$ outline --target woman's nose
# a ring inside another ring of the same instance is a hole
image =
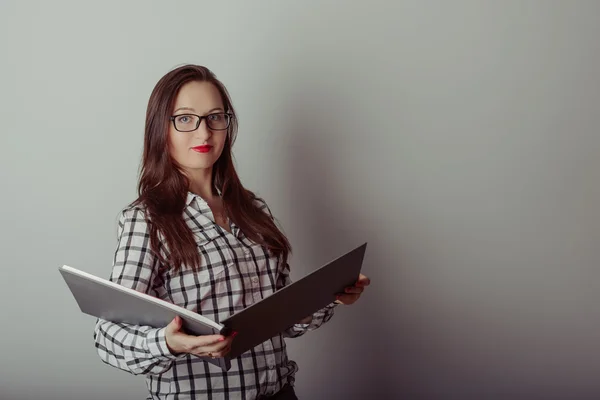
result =
[[[208,127],[206,121],[202,120],[199,125],[195,132],[195,135],[200,139],[205,140],[209,138],[212,134],[211,130]]]

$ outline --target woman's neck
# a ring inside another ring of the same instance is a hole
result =
[[[193,193],[197,194],[207,201],[211,200],[214,196],[214,189],[212,179],[212,169],[204,169],[202,170],[196,170],[191,173],[188,172],[187,176],[190,182],[189,190]]]

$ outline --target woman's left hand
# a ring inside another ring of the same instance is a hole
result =
[[[366,276],[361,273],[358,279],[353,286],[346,287],[344,294],[338,294],[337,297],[336,303],[346,305],[350,305],[356,302],[360,297],[366,286],[370,285],[370,279]]]

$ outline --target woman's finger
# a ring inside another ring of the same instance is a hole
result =
[[[211,357],[213,358],[222,357],[230,351],[230,346],[227,347],[222,349],[216,350],[204,349],[197,351],[192,354],[194,354],[201,357]]]
[[[345,293],[349,293],[350,294],[354,293],[355,294],[362,293],[364,289],[362,287],[350,286],[352,287],[348,287],[345,289]]]
[[[221,342],[219,342],[215,344],[204,346],[197,348],[197,352],[198,351],[205,353],[212,352],[210,353],[215,353],[221,351],[227,347],[231,345],[232,337],[228,337],[227,339]]]
[[[369,285],[370,283],[370,279],[366,276],[362,274],[361,273],[355,285],[360,287],[364,287]]]
[[[203,350],[196,353],[195,354],[202,357],[207,357],[218,358],[223,357],[229,353],[231,349],[231,343],[221,349],[215,350],[207,349],[203,349]]]
[[[223,357],[227,355],[231,350],[231,345],[228,346],[217,353],[217,357]]]

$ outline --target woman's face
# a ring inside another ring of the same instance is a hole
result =
[[[228,125],[221,113],[225,112],[221,96],[216,86],[209,82],[191,81],[182,86],[176,98],[174,107],[170,115],[175,116],[175,121],[170,121],[168,133],[171,157],[182,167],[189,172],[196,173],[200,170],[210,169],[219,158],[223,150],[228,130],[212,129],[208,126],[209,122],[213,128],[221,128]],[[209,116],[202,119],[198,128],[194,129],[197,123],[198,116],[202,117]]]

